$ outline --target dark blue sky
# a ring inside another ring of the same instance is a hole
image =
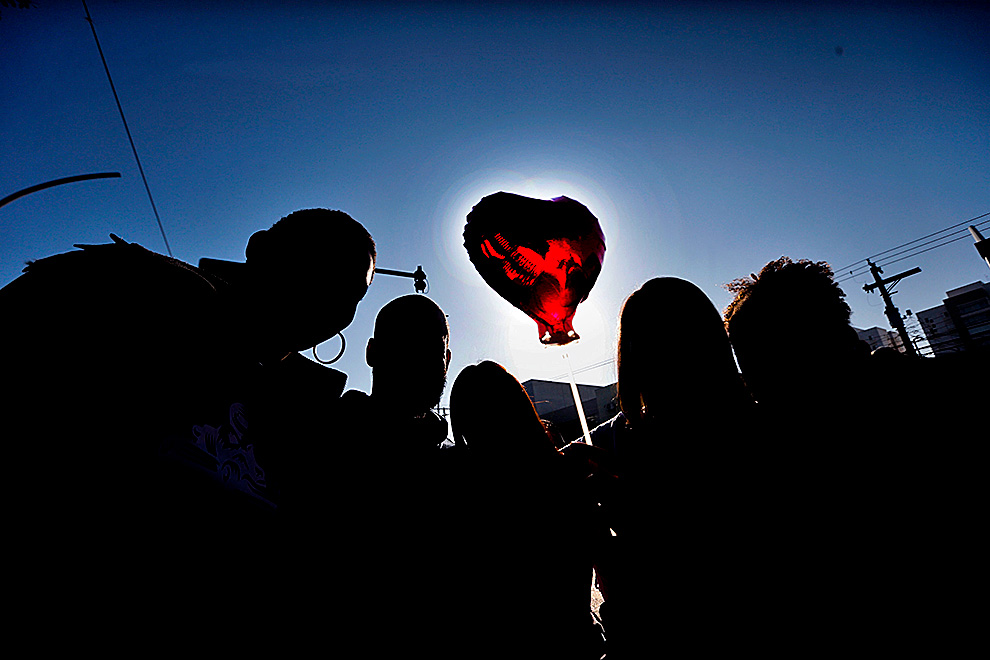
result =
[[[567,372],[558,350],[539,346],[535,324],[489,290],[470,265],[460,237],[465,215],[482,196],[500,189],[544,198],[564,194],[584,202],[601,220],[608,246],[602,277],[574,321],[583,339],[569,350],[576,370],[613,357],[615,320],[623,298],[652,276],[674,274],[697,283],[721,310],[730,298],[721,285],[783,255],[828,261],[838,268],[990,211],[990,22],[987,4],[853,3],[784,7],[769,3],[435,3],[113,2],[92,0],[89,7],[174,255],[195,264],[201,255],[240,260],[249,235],[299,207],[342,208],[366,225],[378,241],[381,267],[410,270],[421,264],[430,277],[430,295],[449,313],[452,329],[453,373],[477,359],[497,359],[520,378],[551,378]],[[0,197],[51,178],[118,170],[123,178],[74,184],[35,193],[0,209],[0,285],[15,278],[25,260],[67,250],[75,242],[106,242],[109,231],[158,251],[165,251],[81,3],[37,1],[31,10],[2,9],[0,33]],[[887,267],[888,274],[920,265],[922,273],[900,284],[895,300],[902,311],[937,306],[947,290],[990,277],[968,238]],[[378,277],[350,329],[343,367],[355,388],[370,387],[362,350],[380,305],[413,289],[408,280]],[[863,275],[843,281],[857,327],[887,326],[879,296],[862,291]],[[615,378],[612,365],[578,374],[581,382],[606,383]],[[71,330],[67,329],[66,359],[71,362]]]

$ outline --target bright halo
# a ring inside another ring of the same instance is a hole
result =
[[[575,372],[575,380],[581,384],[605,385],[616,381],[615,358],[615,322],[605,314],[590,297],[578,306],[574,319],[574,326],[581,338],[564,346],[544,345],[539,342],[537,326],[534,321],[520,311],[515,310],[508,322],[507,343],[508,364],[503,365],[522,381],[530,379],[551,380],[565,382],[569,380],[568,361]]]
[[[487,169],[477,171],[452,184],[438,205],[434,225],[442,229],[434,235],[438,243],[433,247],[443,267],[460,282],[472,286],[487,286],[471,264],[463,244],[463,232],[468,213],[485,196],[502,191],[539,199],[548,199],[565,196],[584,204],[598,219],[608,243],[616,239],[618,232],[617,212],[613,203],[602,187],[591,179],[578,173],[542,169],[533,173],[504,169]]]
[[[575,328],[581,339],[564,347],[541,345],[535,322],[492,290],[473,267],[463,243],[463,233],[467,215],[483,197],[502,191],[539,199],[548,199],[565,196],[582,203],[597,217],[608,242],[614,240],[618,232],[617,212],[611,199],[595,181],[579,173],[540,168],[531,172],[494,168],[476,171],[451,185],[438,204],[434,225],[439,227],[434,248],[442,266],[459,284],[474,288],[473,298],[459,313],[487,317],[488,321],[479,325],[487,328],[487,336],[478,340],[485,348],[478,359],[495,359],[522,381],[530,379],[567,380],[567,363],[562,356],[567,353],[579,383],[606,384],[615,381],[615,314],[602,308],[596,301],[603,293],[592,289],[588,299],[579,305],[574,318]],[[597,364],[603,365],[583,372],[586,367]]]

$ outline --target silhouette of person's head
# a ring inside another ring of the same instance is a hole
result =
[[[375,241],[362,225],[342,211],[317,208],[296,211],[279,220],[270,229],[258,231],[252,235],[246,248],[246,277],[231,282],[240,292],[253,312],[257,341],[263,346],[266,353],[283,357],[287,354],[314,346],[332,337],[349,325],[373,278],[376,255]]]
[[[450,402],[452,427],[455,443],[468,446],[472,453],[483,456],[509,453],[516,457],[553,455],[556,451],[553,442],[526,391],[516,378],[495,362],[485,361],[466,367],[459,373],[452,386]]]
[[[744,393],[721,316],[709,298],[694,284],[679,278],[661,277],[650,280],[626,299],[620,314],[618,341],[618,392],[620,409],[633,426],[649,421],[658,422],[694,412],[701,408],[712,410],[737,405],[744,400]]]
[[[844,299],[846,295],[833,280],[832,270],[826,262],[796,261],[783,257],[766,264],[758,275],[734,280],[726,286],[735,296],[724,312],[727,330],[744,379],[758,401],[765,405],[813,403],[832,398],[842,383],[868,356],[868,346],[860,340],[850,324],[851,311]]]
[[[394,414],[415,416],[424,414],[438,404],[446,383],[446,376],[451,354],[449,348],[449,329],[445,314],[435,302],[421,294],[410,294],[392,300],[380,310],[375,322],[374,335],[368,342],[366,350],[366,362],[372,369],[372,397]]]

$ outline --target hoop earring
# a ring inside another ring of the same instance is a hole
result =
[[[315,360],[321,364],[326,365],[332,364],[339,360],[343,355],[345,350],[346,344],[345,339],[341,331],[337,333],[341,340],[341,347],[339,352],[335,358],[327,361],[319,358],[315,345],[312,349],[312,353]]]

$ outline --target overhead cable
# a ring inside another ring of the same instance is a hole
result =
[[[169,256],[173,256],[156,206],[134,142],[130,131],[114,84],[91,17],[86,2],[82,0],[86,14],[86,19],[89,23],[109,82],[134,156],[164,242]]]
[[[870,258],[882,255],[890,255],[885,258],[875,261],[876,265],[881,267],[892,264],[969,237],[968,227],[967,229],[958,229],[953,232],[932,239],[907,249],[894,252],[899,248],[892,248]],[[835,279],[836,283],[840,283],[867,273],[870,269],[869,264],[845,272],[849,267],[833,271],[842,276]],[[975,218],[964,223],[972,224],[978,228],[982,226],[990,225],[990,220],[986,220],[973,224]],[[940,231],[915,240],[905,245],[918,242],[944,232],[949,228]],[[985,217],[989,213],[979,217]]]
[[[913,240],[860,260],[843,267],[835,270],[835,272],[843,272],[860,264],[868,260],[875,260],[876,258],[926,239],[933,237],[946,231],[970,224],[985,217],[990,216],[990,211],[983,214],[951,226]]]

